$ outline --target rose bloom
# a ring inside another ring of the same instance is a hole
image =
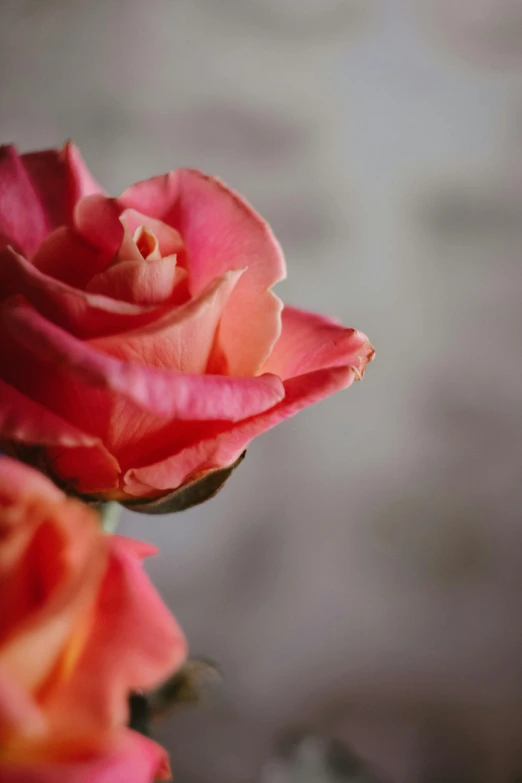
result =
[[[182,664],[186,654],[185,638],[143,571],[140,560],[152,550],[138,541],[103,534],[96,513],[76,499],[69,499],[45,477],[32,468],[5,457],[0,457],[0,716],[0,781],[6,783],[110,783],[116,780],[141,783],[168,777],[168,763],[164,751],[155,743],[125,727],[129,719],[128,698],[133,690],[154,688]]]
[[[38,445],[38,464],[71,491],[120,499],[155,498],[234,463],[254,437],[308,405],[361,378],[373,351],[365,335],[329,319],[282,304],[270,288],[285,276],[284,257],[269,227],[243,199],[216,179],[185,168],[132,185],[118,198],[108,198],[90,174],[75,147],[68,143],[63,150],[19,155],[14,147],[2,148],[0,166],[0,316],[2,335],[0,350],[0,435],[5,445]]]

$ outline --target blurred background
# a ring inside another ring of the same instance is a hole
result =
[[[215,659],[223,677],[204,705],[178,713],[159,727],[156,736],[168,746],[178,783],[388,782],[393,783],[517,783],[522,777],[522,415],[522,157],[522,0],[2,0],[0,7],[0,136],[25,151],[75,140],[97,179],[115,195],[133,181],[180,166],[193,166],[219,176],[245,195],[271,223],[288,256],[288,279],[276,291],[285,301],[333,315],[369,334],[378,355],[363,381],[256,440],[242,465],[215,501],[176,516],[147,518],[127,513],[122,530],[160,545],[162,553],[149,564],[150,573],[189,636],[193,654]]]

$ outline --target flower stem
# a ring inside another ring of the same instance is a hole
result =
[[[116,532],[120,517],[122,508],[118,502],[111,501],[106,503],[100,504],[97,509],[100,519],[102,528],[106,534],[112,534]]]

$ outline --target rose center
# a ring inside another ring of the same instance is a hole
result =
[[[134,236],[134,240],[139,251],[144,260],[150,259],[152,255],[159,255],[159,243],[154,233],[146,226],[141,226],[136,229]]]

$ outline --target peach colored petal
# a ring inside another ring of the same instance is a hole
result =
[[[154,260],[137,260],[121,261],[93,277],[86,286],[86,290],[91,293],[102,294],[115,300],[131,303],[135,306],[165,304],[171,300],[176,287],[186,279],[187,275],[185,270],[176,266],[176,256],[171,256]]]
[[[126,729],[129,716],[128,700],[130,692],[154,688],[177,670],[186,658],[186,640],[142,568],[142,559],[154,551],[148,544],[102,533],[97,515],[83,503],[66,497],[46,478],[26,466],[4,457],[0,459],[0,584],[3,611],[0,615],[0,780],[38,780],[42,773],[44,780],[92,781],[121,779],[130,780],[166,778],[169,773],[167,757],[159,747]]]
[[[159,260],[161,256],[158,239],[150,229],[146,226],[139,226],[134,233],[133,239],[142,258],[146,260]]]
[[[7,561],[2,564],[3,589],[14,597],[24,586],[19,584],[25,559],[29,558],[25,581],[36,593],[39,600],[26,603],[26,612],[20,617],[13,613],[11,628],[7,625],[7,637],[2,638],[0,646],[0,667],[10,678],[32,692],[43,685],[54,669],[57,661],[77,624],[95,598],[99,583],[106,566],[108,540],[100,534],[98,521],[95,514],[83,504],[60,497],[58,501],[59,509],[47,500],[47,505],[40,504],[40,512],[25,506],[25,516],[18,517],[18,525],[5,528],[5,519],[0,519],[0,531],[10,533],[25,543],[24,552],[19,552],[18,567],[14,569]],[[26,482],[32,480],[32,471],[27,470]],[[23,496],[18,502],[23,505],[28,500]],[[30,530],[32,536],[28,542],[26,535]]]
[[[101,547],[99,562],[91,561],[80,571],[77,578],[48,603],[43,611],[29,618],[10,640],[4,642],[0,651],[0,665],[10,678],[28,690],[36,690],[44,686],[47,680],[52,674],[58,658],[63,654],[75,628],[75,623],[79,614],[86,612],[93,596],[94,583],[103,566]]]
[[[226,273],[212,282],[202,294],[145,327],[122,335],[91,340],[90,344],[102,351],[125,361],[134,361],[144,365],[193,374],[204,373],[207,367],[216,336],[216,330],[227,302],[242,273],[238,270]]]
[[[161,257],[177,254],[184,250],[184,245],[181,235],[172,227],[161,221],[131,209],[126,209],[121,213],[120,218],[130,234],[134,236],[137,231],[142,227],[146,227],[153,233],[157,240]]]
[[[193,170],[179,169],[168,174],[141,182],[127,189],[118,200],[122,209],[131,208],[167,223],[179,231],[187,250],[192,292],[196,296],[215,278],[229,270],[247,268],[233,295],[224,315],[220,330],[220,339],[227,359],[229,375],[252,375],[257,373],[270,352],[280,332],[280,302],[267,290],[286,275],[282,252],[267,223],[239,196],[218,180]]]
[[[273,350],[263,367],[263,371],[276,374],[284,380],[301,374],[328,367],[353,366],[361,377],[368,362],[373,356],[374,351],[366,336],[361,332],[343,327],[340,323],[320,315],[291,307],[285,306],[282,315],[282,333]]]
[[[183,633],[154,588],[143,568],[139,554],[143,554],[135,544],[119,536],[111,536],[109,565],[102,583],[92,625],[85,646],[69,679],[53,693],[52,700],[46,706],[51,715],[66,716],[73,713],[75,704],[81,704],[85,730],[103,731],[128,720],[128,695],[133,690],[149,690],[159,685],[181,666],[187,656],[187,645]]]
[[[225,358],[225,362],[221,371],[231,375],[251,375],[261,374],[263,363],[269,355],[281,332],[281,312],[284,304],[273,292],[256,286],[254,281],[248,280],[244,283],[242,277],[224,313],[219,332],[219,344]]]
[[[10,735],[23,733],[27,737],[37,737],[45,731],[46,725],[45,718],[30,694],[5,671],[0,667],[0,747],[5,746]],[[2,780],[1,773],[1,760],[0,763],[0,780]]]
[[[142,262],[144,258],[137,245],[135,239],[123,224],[124,229],[123,238],[116,254],[112,259],[111,266],[119,265],[120,262],[129,261],[137,261]]]

